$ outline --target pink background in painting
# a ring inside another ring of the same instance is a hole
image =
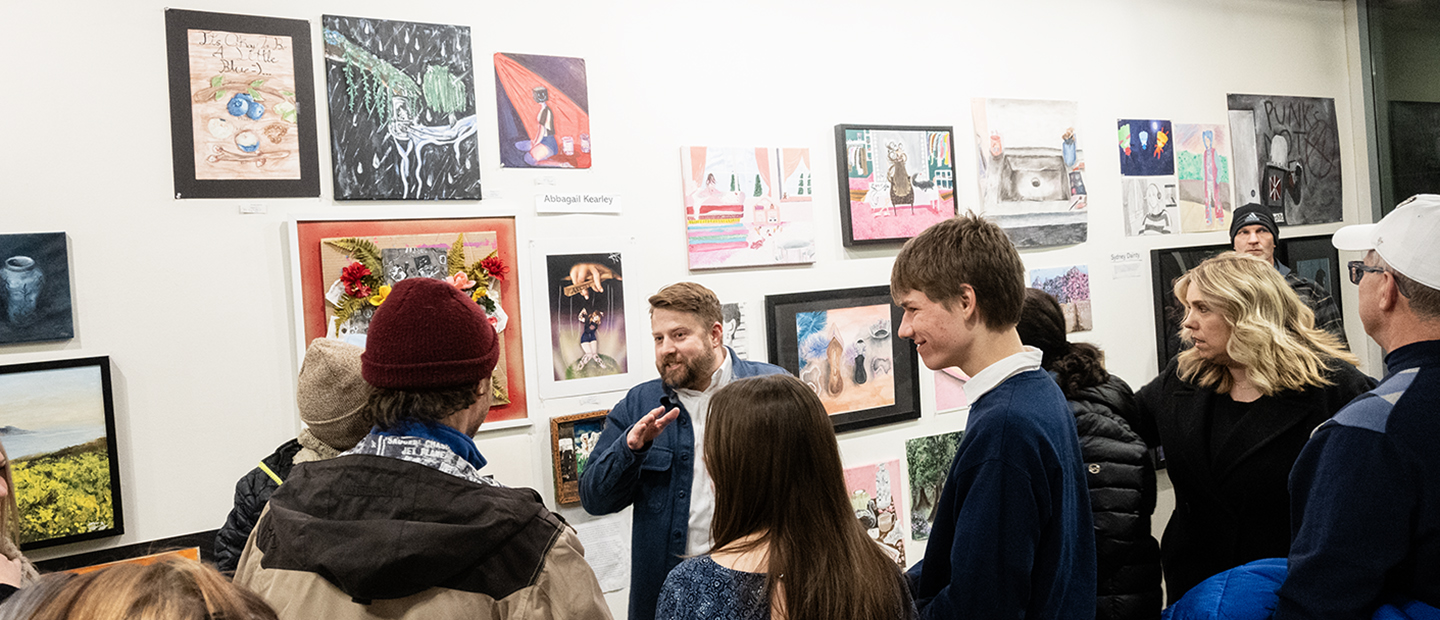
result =
[[[963,387],[968,378],[959,368],[947,368],[935,372],[936,408],[941,411],[964,408],[968,403],[968,399],[964,391]]]
[[[899,459],[880,463],[854,467],[845,469],[845,474],[847,495],[851,495],[857,490],[864,490],[872,500],[876,498],[876,474],[878,469],[882,467],[888,471],[890,479],[890,489],[891,501],[890,508],[880,512],[887,512],[892,508],[895,515],[894,533],[898,533],[900,559],[898,563],[904,567],[904,541],[909,530],[904,513],[901,487],[904,483]]]

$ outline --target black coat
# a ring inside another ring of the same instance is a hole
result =
[[[234,497],[234,506],[227,516],[225,524],[217,532],[214,551],[217,570],[224,572],[233,572],[236,568],[247,540],[269,498],[279,485],[257,466],[237,481]],[[293,439],[278,447],[275,452],[260,461],[283,480],[289,477],[295,455],[303,448],[297,440]]]
[[[1150,531],[1151,518],[1156,504],[1156,479],[1146,444],[1126,421],[1137,415],[1135,399],[1129,385],[1111,374],[1105,383],[1080,390],[1069,398],[1069,405],[1074,415],[1086,469],[1095,527],[1097,560],[1097,620],[1133,620],[1158,618],[1162,606],[1160,550]]]
[[[1333,385],[1260,397],[1236,426],[1215,459],[1211,459],[1210,430],[1216,392],[1178,379],[1178,362],[1172,361],[1162,373],[1139,391],[1140,432],[1150,446],[1162,446],[1177,504],[1164,533],[1161,546],[1168,600],[1172,603],[1209,576],[1257,559],[1288,556],[1290,536],[1288,478],[1293,465],[1313,429],[1326,420],[1355,397],[1373,388],[1376,382],[1347,363],[1331,362],[1340,366],[1326,375]]]

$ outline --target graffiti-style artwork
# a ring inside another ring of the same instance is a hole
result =
[[[1066,333],[1093,330],[1093,319],[1087,265],[1078,266],[1037,269],[1029,271],[1031,287],[1039,289],[1053,296],[1060,305],[1066,321]]]
[[[1087,228],[1084,150],[1077,130],[1078,106],[1076,102],[977,98],[972,105],[982,214],[1003,227],[1017,247],[1023,248],[1078,244],[1087,240]]]
[[[800,379],[816,390],[828,414],[834,414],[895,405],[895,376],[891,370],[892,334],[890,305],[879,305],[801,312],[795,316],[799,351]]]
[[[900,463],[898,459],[882,463],[855,467],[845,469],[846,488],[856,516],[871,538],[877,542],[885,553],[902,568],[906,566],[904,514],[901,504],[900,483]]]
[[[470,28],[463,26],[416,23],[327,15],[322,17],[330,114],[335,197],[340,200],[479,200],[481,195]]]
[[[591,144],[585,59],[580,58],[502,53],[495,53],[494,58],[501,165],[510,168],[591,168]]]
[[[173,160],[176,198],[315,196],[319,195],[309,24],[305,21],[167,9],[166,21],[171,103]]]
[[[955,216],[953,128],[949,127],[908,127],[849,125],[837,125],[836,132],[838,177],[841,205],[843,242],[845,246],[901,242],[917,235],[927,227]]]
[[[1189,124],[1175,123],[1176,165],[1178,178],[1180,227],[1183,232],[1201,232],[1217,230],[1228,230],[1232,208],[1231,160],[1228,130],[1225,126],[1213,124]]]
[[[911,439],[906,441],[906,459],[909,478],[911,503],[911,538],[915,540],[928,540],[932,528],[941,493],[947,480],[950,468],[964,435],[964,430]]]
[[[1234,153],[1234,180],[1239,204],[1257,203],[1269,208],[1277,224],[1294,225],[1342,221],[1342,181],[1338,130],[1333,98],[1319,98],[1231,94],[1228,98],[1229,121]]]
[[[1127,177],[1121,176],[1121,202],[1127,236],[1175,234],[1180,232],[1180,211],[1177,201],[1177,186],[1175,177]]]
[[[546,257],[549,296],[552,372],[555,381],[567,381],[627,373],[628,367],[622,261],[620,253],[551,255]]]
[[[790,148],[743,148],[683,147],[682,152],[683,181],[690,269],[703,269],[813,263],[815,254],[815,239],[813,215],[813,173],[808,149]]]

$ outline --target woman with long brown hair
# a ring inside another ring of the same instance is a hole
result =
[[[18,589],[34,582],[39,576],[35,568],[19,549],[19,516],[10,462],[2,442],[0,445],[0,601],[5,600]]]
[[[713,551],[685,561],[670,572],[660,596],[657,619],[782,618],[801,620],[907,618],[915,615],[901,571],[862,528],[849,502],[834,428],[816,394],[798,380],[785,374],[739,380],[720,389],[711,400],[703,444],[703,455],[715,487],[716,503],[712,527]]]

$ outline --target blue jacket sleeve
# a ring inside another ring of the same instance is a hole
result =
[[[1026,609],[1029,600],[1036,550],[1039,544],[1040,524],[1049,518],[1050,510],[1046,494],[1038,491],[1027,472],[993,458],[959,474],[970,479],[959,488],[969,488],[965,498],[954,498],[960,506],[950,553],[950,581],[929,602],[921,601],[920,619],[1012,617]]]
[[[632,394],[627,396],[611,410],[596,446],[580,479],[580,494],[582,507],[593,516],[618,512],[633,503],[640,483],[640,465],[649,449],[634,451],[628,447],[625,439],[631,427],[644,414]]]
[[[1385,575],[1405,558],[1411,546],[1409,519],[1415,514],[1417,495],[1405,482],[1413,470],[1383,434],[1364,429],[1341,426],[1334,419],[1319,428],[1298,458],[1291,475],[1292,521],[1297,521],[1291,547],[1289,573],[1280,590],[1275,620],[1318,619],[1368,619],[1382,601]]]

